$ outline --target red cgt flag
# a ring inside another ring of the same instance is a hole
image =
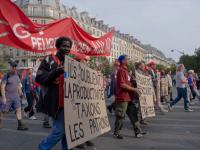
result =
[[[74,52],[91,56],[109,56],[111,51],[112,41],[113,34],[114,30],[110,32],[99,38],[93,37],[80,28],[75,21],[71,18],[66,18],[52,22],[48,24],[40,24],[32,22],[14,3],[9,0],[1,0],[0,9],[0,44],[4,44],[13,47],[29,51],[38,53],[51,52],[56,50],[55,46],[55,42],[57,38],[63,36],[67,36],[73,40],[73,48],[72,48]]]

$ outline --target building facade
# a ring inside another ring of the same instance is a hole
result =
[[[87,32],[94,37],[98,37],[102,36],[111,30],[114,27],[109,27],[109,25],[105,24],[103,20],[96,20],[96,18],[91,18],[87,12],[78,12],[76,7],[68,7],[62,4],[61,4],[60,0],[16,0],[15,2],[32,21],[43,24],[48,23],[55,20],[60,19],[67,17],[71,17]],[[124,54],[128,55],[132,62],[136,62],[147,59],[148,52],[140,45],[141,43],[131,35],[122,33],[119,31],[115,31],[113,38],[111,54],[108,59],[111,64],[119,55]],[[19,60],[20,66],[34,66],[36,63],[38,58],[47,54],[37,54],[30,52],[25,51],[11,48],[7,46],[5,52],[9,55]]]
[[[147,63],[151,61],[154,61],[161,65],[165,66],[166,67],[170,67],[171,65],[176,63],[173,59],[169,58],[166,57],[161,51],[156,49],[157,48],[150,49],[146,48],[145,62]]]

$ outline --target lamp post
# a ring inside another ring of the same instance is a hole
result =
[[[176,50],[177,49],[172,49],[171,52],[177,51],[179,53],[183,55],[185,54],[184,51]]]

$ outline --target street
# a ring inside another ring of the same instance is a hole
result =
[[[146,150],[198,150],[200,145],[200,108],[200,104],[196,99],[195,101],[196,105],[191,107],[196,111],[194,112],[184,112],[183,105],[183,101],[181,101],[174,107],[174,111],[170,112],[165,115],[157,114],[157,116],[149,121],[149,126],[143,129],[149,133],[146,136],[140,139],[136,139],[130,123],[128,119],[125,120],[123,131],[124,139],[122,140],[114,139],[112,136],[112,131],[104,135],[93,140],[95,147],[89,149],[107,150],[105,149],[116,150],[129,150],[133,149]],[[25,123],[29,126],[29,131],[16,131],[17,123],[15,118],[14,113],[10,113],[4,118],[3,127],[0,131],[0,150],[11,150],[15,149],[20,150],[36,150],[39,143],[42,139],[46,137],[51,130],[49,129],[44,129],[42,126],[42,122],[43,114],[37,114],[38,120],[32,120],[24,119]],[[110,122],[113,129],[115,116],[109,114]],[[60,150],[60,143],[52,150]]]

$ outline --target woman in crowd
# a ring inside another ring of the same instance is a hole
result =
[[[184,73],[183,73],[185,68],[183,64],[181,64],[177,67],[176,76],[176,81],[177,93],[177,97],[168,105],[169,111],[172,111],[173,106],[179,101],[180,101],[182,97],[184,100],[184,108],[186,112],[192,112],[193,110],[189,108],[188,102],[189,102],[187,94],[187,90],[186,85],[188,83],[187,79],[184,75]]]

